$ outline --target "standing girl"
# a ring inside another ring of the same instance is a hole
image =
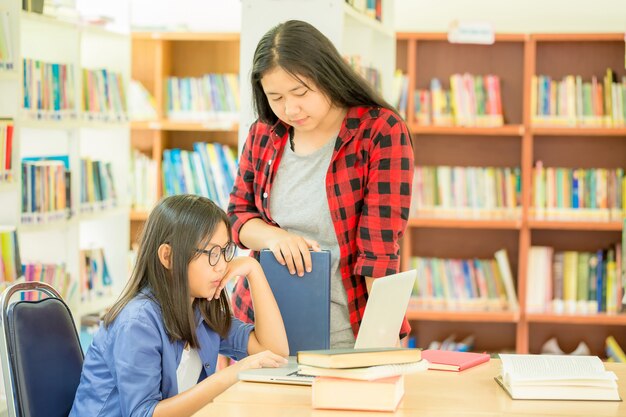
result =
[[[250,368],[276,367],[287,362],[282,356],[288,355],[287,338],[278,308],[259,263],[248,257],[234,258],[235,250],[227,217],[223,211],[207,198],[189,195],[178,195],[163,199],[150,214],[141,237],[137,262],[123,294],[107,314],[86,355],[80,382],[70,416],[190,416],[235,382],[239,371]],[[258,319],[254,327],[232,317],[224,286],[234,276],[247,276]],[[218,353],[237,360],[236,364],[216,373]]]
[[[266,33],[259,42],[254,55],[251,76],[253,99],[258,119],[251,127],[240,159],[239,170],[231,196],[228,212],[233,228],[234,239],[239,245],[257,251],[268,247],[279,262],[299,276],[312,268],[309,249],[318,250],[322,247],[331,250],[331,347],[353,347],[363,315],[372,278],[399,272],[399,241],[406,228],[410,207],[414,157],[410,135],[403,121],[394,111],[342,58],[329,39],[307,22],[291,20],[278,25]],[[255,320],[249,290],[249,282],[238,280],[233,297],[233,308],[236,316],[247,321]],[[400,336],[406,335],[410,329],[405,319]]]

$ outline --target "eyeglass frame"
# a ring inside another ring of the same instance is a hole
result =
[[[229,241],[224,248],[218,245],[213,246],[210,250],[196,248],[196,251],[207,255],[207,259],[210,266],[214,266],[218,264],[222,255],[227,263],[233,260],[236,250],[236,245],[233,241]],[[219,255],[216,259],[215,263],[211,263],[212,253],[213,255],[215,248],[219,248]],[[230,247],[233,247],[232,254],[228,259],[226,252]]]

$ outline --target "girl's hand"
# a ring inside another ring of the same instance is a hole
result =
[[[268,248],[272,251],[277,261],[282,265],[286,265],[291,275],[297,272],[298,276],[303,276],[305,271],[310,272],[312,268],[312,263],[309,249],[316,251],[320,251],[321,249],[318,243],[314,240],[290,233],[285,233],[279,238],[269,242]]]
[[[262,272],[260,265],[254,258],[246,256],[234,257],[227,265],[226,270],[222,279],[214,294],[213,299],[219,299],[221,292],[230,280],[239,276],[248,276],[257,270],[261,270]]]
[[[239,371],[250,369],[267,368],[276,368],[287,364],[287,359],[274,353],[268,350],[249,356],[239,361],[235,366],[239,367]]]

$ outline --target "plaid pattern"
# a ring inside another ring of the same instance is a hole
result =
[[[356,107],[350,109],[339,133],[326,177],[326,187],[330,211],[339,244],[341,256],[339,266],[347,296],[350,322],[356,337],[368,297],[364,276],[379,277],[399,272],[399,241],[407,225],[411,198],[414,158],[411,139],[406,126],[396,114],[384,108]],[[228,214],[232,224],[234,240],[240,245],[239,230],[251,218],[260,218],[269,224],[278,226],[271,218],[268,199],[284,147],[288,139],[289,126],[280,121],[271,127],[258,121],[252,125],[239,162],[239,172],[229,201]],[[232,298],[234,315],[243,321],[253,322],[254,316],[247,280],[239,280],[235,285]],[[401,330],[401,338],[411,331],[406,317]]]

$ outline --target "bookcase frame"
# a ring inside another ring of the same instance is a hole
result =
[[[198,77],[207,73],[239,73],[239,33],[211,32],[134,32],[132,36],[132,79],[139,80],[155,99],[158,119],[153,121],[135,121],[131,123],[132,130],[131,139],[132,147],[147,155],[157,163],[158,183],[157,198],[162,197],[162,170],[161,163],[164,149],[179,148],[186,150],[193,150],[193,143],[198,141],[217,142],[236,148],[237,144],[238,123],[221,123],[181,122],[170,120],[166,117],[166,80],[168,76],[187,77]],[[147,218],[148,212],[144,210],[132,210],[130,215],[131,227],[130,244],[134,243],[143,224]]]
[[[437,165],[520,166],[522,175],[522,216],[515,220],[483,220],[411,218],[403,240],[401,256],[402,270],[409,269],[411,256],[491,258],[497,249],[507,247],[521,309],[516,312],[436,311],[409,310],[409,315],[419,347],[425,347],[431,340],[442,340],[450,334],[456,334],[458,340],[470,334],[476,335],[476,350],[508,350],[520,353],[537,353],[548,338],[556,336],[563,351],[571,352],[582,339],[588,344],[593,354],[604,356],[604,338],[612,333],[622,346],[626,346],[623,328],[626,324],[626,314],[561,315],[549,314],[531,314],[526,312],[526,278],[530,245],[552,245],[557,250],[595,250],[621,240],[622,222],[586,222],[537,220],[530,216],[533,162],[537,159],[544,160],[546,166],[626,168],[626,128],[556,128],[532,126],[530,110],[531,79],[534,74],[545,74],[560,78],[568,73],[602,77],[607,67],[612,67],[620,78],[624,73],[624,33],[572,34],[497,34],[493,45],[450,44],[445,33],[398,32],[397,37],[396,65],[409,77],[407,121],[413,138],[416,164]],[[451,73],[465,71],[478,75],[491,73],[500,76],[502,83],[502,97],[505,126],[493,128],[419,126],[413,114],[413,90],[428,87],[429,78],[438,77],[448,86]]]
[[[17,227],[22,262],[64,263],[72,281],[78,281],[80,269],[80,250],[98,247],[104,248],[108,268],[113,281],[111,294],[82,301],[79,287],[66,300],[79,326],[83,316],[100,312],[112,304],[125,284],[128,276],[128,253],[127,249],[129,204],[127,196],[129,163],[128,152],[114,153],[112,149],[129,149],[130,123],[82,120],[82,68],[107,68],[121,73],[125,84],[130,82],[130,36],[74,21],[62,20],[21,10],[21,2],[13,0],[0,0],[0,10],[10,10],[14,39],[15,70],[0,77],[0,87],[3,91],[0,107],[0,116],[14,119],[14,131],[12,156],[14,163],[14,182],[0,187],[0,224]],[[22,186],[21,163],[22,157],[60,155],[67,155],[72,173],[71,183],[72,215],[69,219],[45,223],[27,224],[21,222]],[[75,83],[74,90],[78,119],[38,120],[30,118],[23,109],[23,57],[53,62],[64,62],[74,66]],[[99,212],[80,213],[80,160],[83,156],[112,162],[117,196],[116,206]],[[69,40],[61,45],[55,45],[53,40],[62,38]]]

